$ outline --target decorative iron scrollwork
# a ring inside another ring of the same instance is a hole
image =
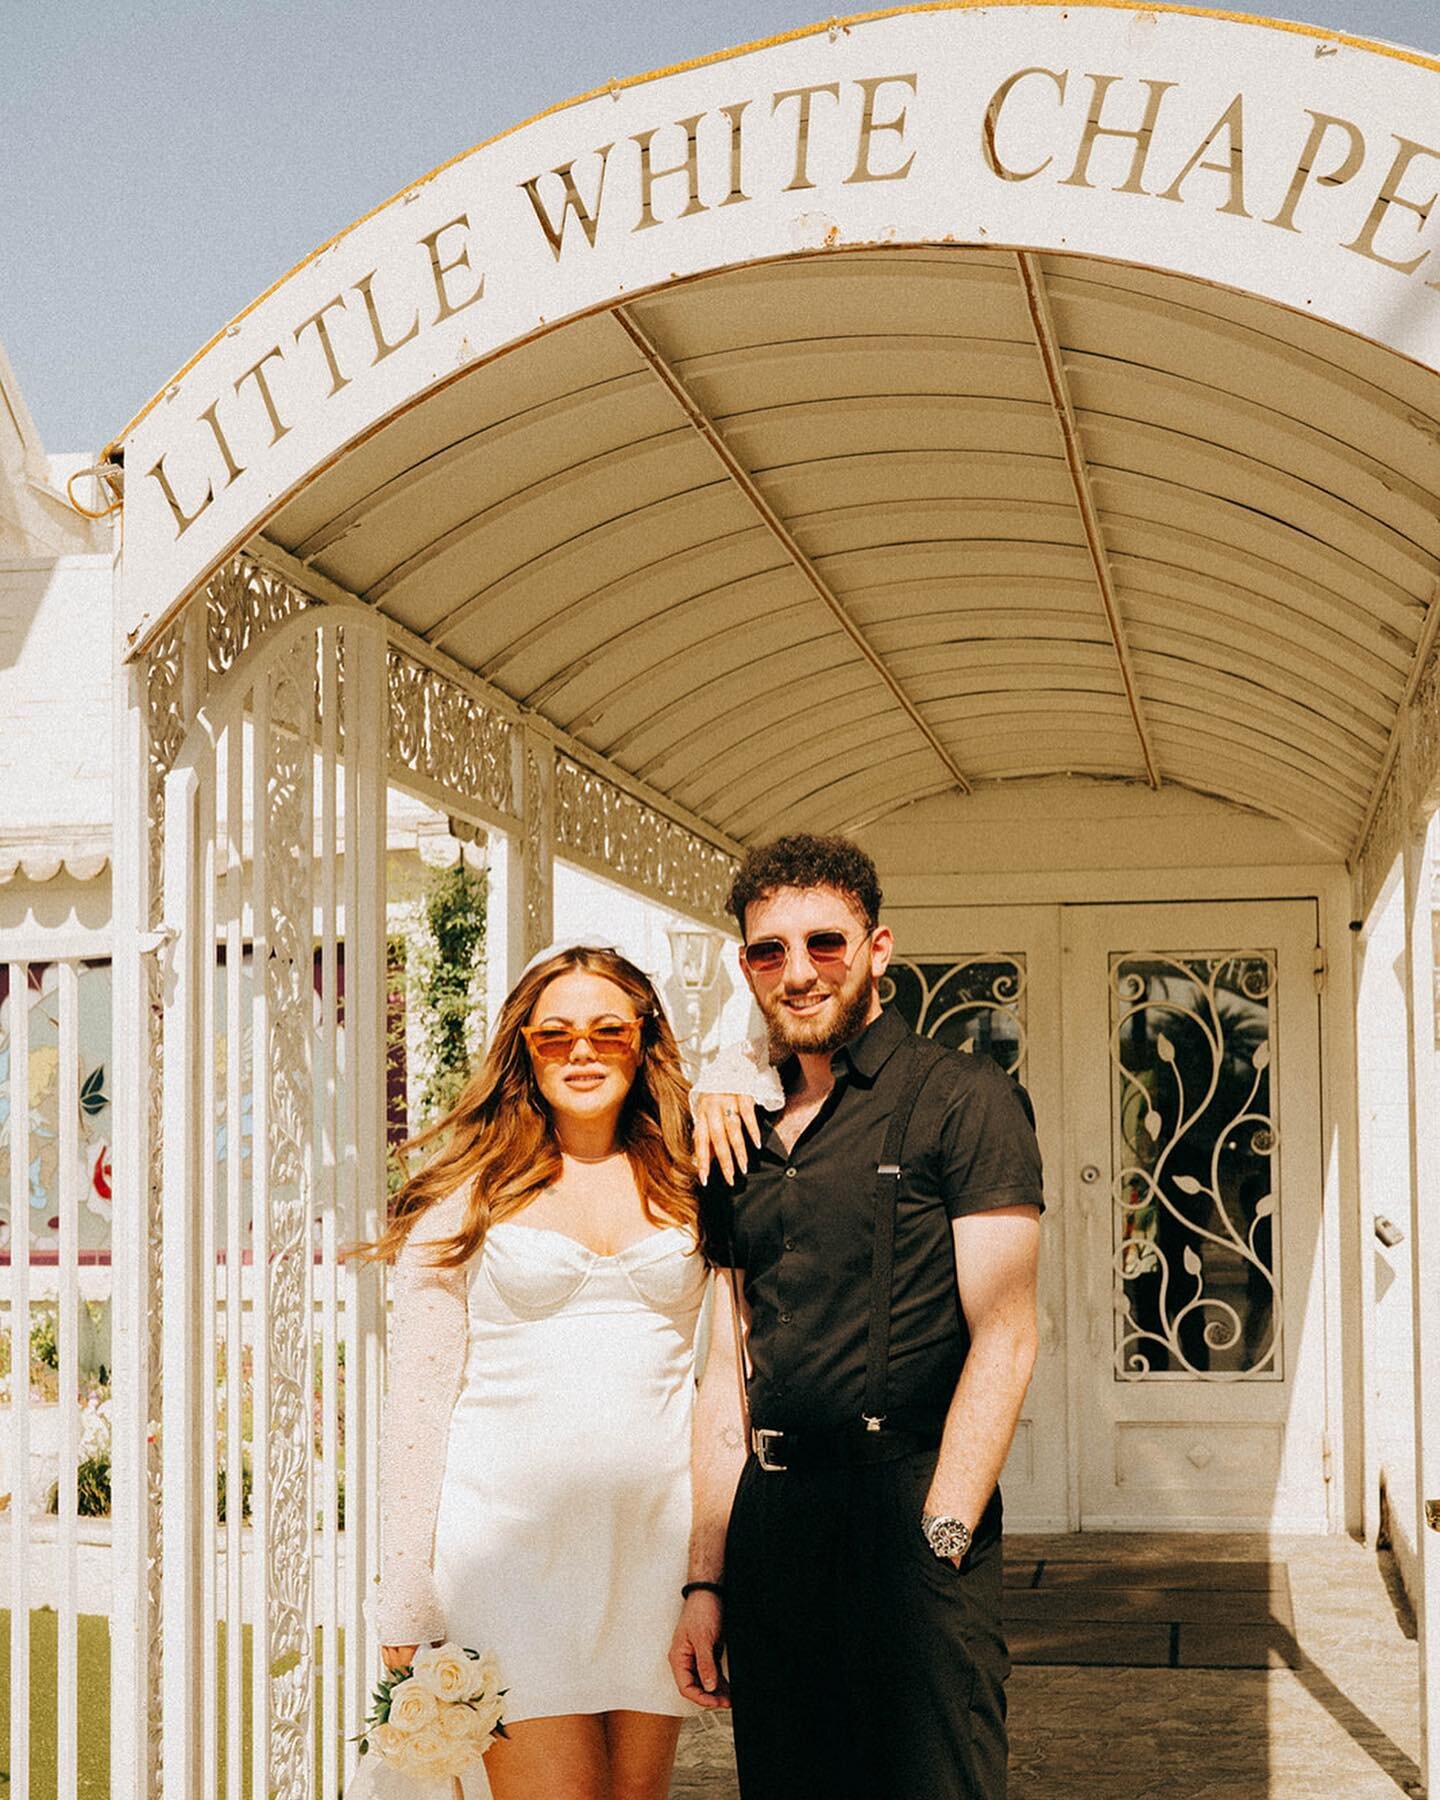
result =
[[[1256,951],[1219,956],[1116,955],[1111,962],[1111,1054],[1113,1091],[1115,1376],[1126,1381],[1162,1378],[1202,1380],[1274,1379],[1281,1375],[1275,1168],[1278,1133],[1272,1096],[1273,1002],[1277,969],[1273,953]]]
[[[918,1033],[966,1052],[988,1055],[1009,1073],[1024,1078],[1026,1051],[1026,964],[1023,954],[993,952],[955,960],[893,958],[880,985],[881,1002],[893,1004]]]
[[[512,724],[466,688],[401,650],[390,648],[387,661],[390,754],[397,763],[456,797],[457,802],[480,801],[486,810],[514,818],[517,814],[512,758]]]
[[[702,918],[723,919],[736,864],[729,854],[565,754],[555,758],[554,805],[556,847],[655,892],[683,912]]]

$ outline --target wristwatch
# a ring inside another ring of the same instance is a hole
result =
[[[933,1552],[938,1558],[963,1560],[971,1545],[973,1532],[961,1519],[952,1516],[921,1513],[921,1528]]]

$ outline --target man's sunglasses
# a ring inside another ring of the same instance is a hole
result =
[[[522,1026],[522,1033],[532,1054],[541,1061],[562,1062],[570,1060],[576,1045],[582,1039],[588,1044],[593,1055],[599,1060],[624,1060],[635,1051],[643,1025],[642,1018],[595,1023],[583,1028],[554,1025]]]
[[[872,926],[852,951],[846,932],[834,929],[823,929],[806,933],[804,940],[805,953],[816,969],[847,967],[858,949],[875,932]],[[779,938],[765,938],[741,946],[740,955],[746,969],[755,974],[778,972],[784,968],[788,953],[787,945]]]

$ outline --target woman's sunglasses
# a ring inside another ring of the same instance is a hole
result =
[[[583,1028],[554,1025],[522,1026],[522,1033],[532,1054],[541,1061],[561,1062],[570,1060],[578,1041],[585,1040],[595,1058],[602,1060],[624,1060],[634,1052],[643,1026],[641,1017],[629,1020],[595,1023]]]
[[[841,930],[823,929],[806,933],[804,941],[806,956],[817,969],[847,967],[859,945],[852,951],[847,935]],[[787,945],[779,938],[766,938],[741,946],[740,956],[750,973],[774,973],[784,968],[788,953]],[[873,926],[859,942],[863,944],[874,932]]]

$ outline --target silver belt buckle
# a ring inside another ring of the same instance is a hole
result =
[[[783,1439],[785,1434],[781,1430],[766,1428],[756,1428],[752,1430],[752,1449],[762,1470],[769,1472],[784,1472],[788,1467],[787,1463],[771,1460],[770,1445],[773,1441]]]

